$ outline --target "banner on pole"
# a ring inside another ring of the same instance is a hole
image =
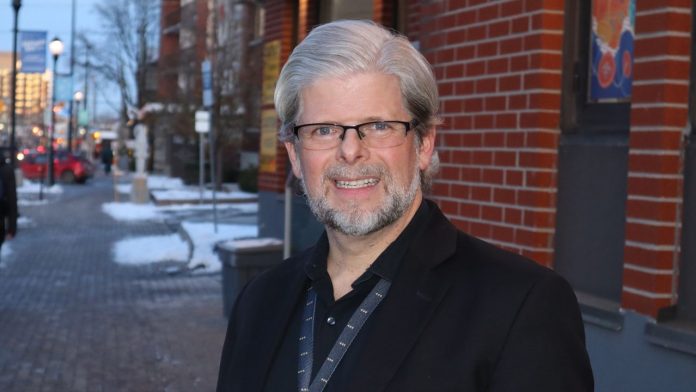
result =
[[[19,37],[19,59],[20,61],[19,72],[26,73],[44,73],[46,69],[46,55],[47,35],[47,31],[21,31]]]
[[[62,101],[67,103],[71,101],[73,94],[72,76],[68,75],[55,75],[55,98],[56,102]]]

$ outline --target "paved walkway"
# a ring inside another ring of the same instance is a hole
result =
[[[220,275],[167,274],[164,265],[128,267],[115,264],[111,256],[111,245],[124,237],[171,233],[173,228],[163,223],[128,224],[116,222],[101,212],[101,203],[112,200],[113,192],[109,179],[98,178],[85,185],[65,186],[64,194],[47,204],[20,207],[20,213],[31,220],[28,227],[21,227],[17,238],[10,242],[12,253],[0,263],[0,391],[213,391],[217,376],[217,368],[226,322],[222,314]]]

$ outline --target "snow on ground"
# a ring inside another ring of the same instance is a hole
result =
[[[129,238],[116,242],[113,247],[113,256],[116,263],[127,265],[140,265],[167,261],[188,262],[187,268],[202,272],[216,272],[221,270],[222,266],[220,260],[214,250],[215,244],[222,241],[241,238],[257,237],[259,229],[254,225],[226,224],[219,224],[217,234],[211,222],[198,223],[190,222],[182,222],[182,228],[193,244],[192,256],[189,261],[189,244],[177,234]]]
[[[114,261],[120,264],[129,265],[138,265],[168,261],[187,262],[189,250],[187,243],[177,234],[171,234],[169,235],[149,236],[124,239],[115,243],[112,250]]]
[[[216,234],[214,231],[214,225],[210,222],[197,223],[191,222],[182,222],[182,228],[187,234],[194,245],[193,254],[187,266],[191,269],[196,269],[201,268],[207,272],[212,272],[219,271],[222,266],[219,258],[214,252],[214,245],[221,241],[234,239],[258,237],[258,227],[254,225],[226,224],[218,224],[218,229]]]
[[[10,241],[5,241],[2,246],[0,250],[0,269],[4,268],[8,265],[7,264],[5,260],[13,253]]]
[[[17,193],[34,193],[38,194],[41,190],[41,182],[35,182],[24,179],[21,186],[17,188]],[[45,183],[43,186],[42,192],[48,194],[58,194],[63,193],[63,187],[59,184],[55,184],[49,188]]]
[[[179,178],[175,178],[163,176],[153,175],[148,175],[148,189],[175,189],[184,187],[183,181]]]
[[[180,226],[193,247],[192,253],[189,260],[189,243],[176,234],[130,238],[119,241],[113,247],[114,260],[121,264],[135,265],[167,261],[188,262],[187,267],[193,270],[204,272],[218,272],[222,266],[220,260],[214,250],[215,244],[224,241],[243,238],[254,238],[258,236],[258,226],[250,225],[220,223],[216,234],[212,222],[197,222],[183,221]],[[165,189],[155,192],[158,198],[181,201],[190,201],[191,203],[156,206],[152,203],[140,204],[125,202],[110,202],[102,204],[102,211],[118,221],[161,220],[165,218],[167,213],[198,210],[212,210],[212,203],[198,204],[200,195],[198,187],[185,187],[180,179],[157,176],[148,176],[148,185],[150,189]],[[258,213],[258,202],[217,204],[217,208],[222,210],[231,209],[237,210],[241,213]],[[216,192],[217,198],[256,198],[256,194],[234,191],[232,192]],[[118,193],[130,193],[131,184],[116,184]],[[204,192],[204,197],[210,198],[212,192],[208,190]]]
[[[18,202],[18,206],[30,206],[43,205],[48,203],[48,199],[38,200],[33,200],[19,199]]]
[[[158,200],[195,201],[200,199],[201,194],[198,188],[192,188],[180,189],[176,189],[157,191],[150,191],[153,197]],[[257,198],[257,194],[239,191],[230,192],[218,191],[215,195],[217,199],[253,199]],[[212,200],[212,190],[203,190],[203,198],[207,200]]]
[[[212,210],[212,203],[196,204],[187,204],[175,204],[158,206],[154,206],[157,210],[162,211],[171,212],[193,210]],[[249,203],[233,203],[235,204],[225,203],[217,204],[217,209],[219,210],[232,209],[237,210],[241,213],[258,213],[258,202],[251,202]]]
[[[157,206],[151,203],[145,204],[139,204],[127,202],[107,202],[102,205],[102,211],[113,218],[113,220],[131,222],[147,220],[164,220],[166,212],[174,212],[196,210],[212,210],[212,204],[184,204]],[[230,209],[238,210],[241,213],[256,213],[258,210],[258,203],[252,203],[224,204],[217,204],[217,209],[221,210]]]
[[[163,176],[153,175],[147,175],[147,185],[149,190],[158,189],[178,189],[186,187],[183,182],[180,178],[175,178]],[[118,193],[129,194],[131,193],[132,183],[128,183],[116,184],[116,189]]]
[[[120,203],[121,202],[109,202],[102,204],[102,211],[117,221],[130,221],[155,220],[164,220],[164,215],[158,211],[154,205],[150,204]]]

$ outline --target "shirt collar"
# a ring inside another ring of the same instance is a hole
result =
[[[404,257],[409,246],[420,230],[424,226],[430,211],[428,204],[424,198],[414,216],[405,228],[399,235],[377,258],[364,273],[353,283],[353,287],[369,279],[374,275],[389,281],[393,280]],[[313,281],[328,277],[327,269],[326,265],[329,251],[329,244],[326,232],[323,232],[316,245],[311,255],[305,264],[305,270],[308,277]]]

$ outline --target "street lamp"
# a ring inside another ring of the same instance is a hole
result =
[[[56,101],[57,61],[64,48],[64,44],[59,38],[55,37],[49,44],[49,50],[53,57],[53,77],[52,94],[51,117],[51,127],[49,135],[49,147],[48,166],[49,186],[53,186],[55,182],[54,171],[54,158],[53,160],[54,152],[53,143],[55,131],[55,107]]]
[[[68,151],[72,153],[73,139],[73,135],[75,131],[79,128],[78,120],[79,116],[79,111],[81,102],[84,96],[81,91],[76,91],[73,96],[73,102],[70,106],[71,109],[70,116],[68,134]]]
[[[11,125],[10,148],[12,158],[11,160],[14,165],[16,157],[16,90],[17,68],[16,69],[17,61],[17,46],[18,24],[18,16],[21,5],[21,0],[13,0],[12,5],[14,12],[13,43],[12,66],[12,79],[11,83],[12,87],[11,92],[12,92],[11,103]]]

